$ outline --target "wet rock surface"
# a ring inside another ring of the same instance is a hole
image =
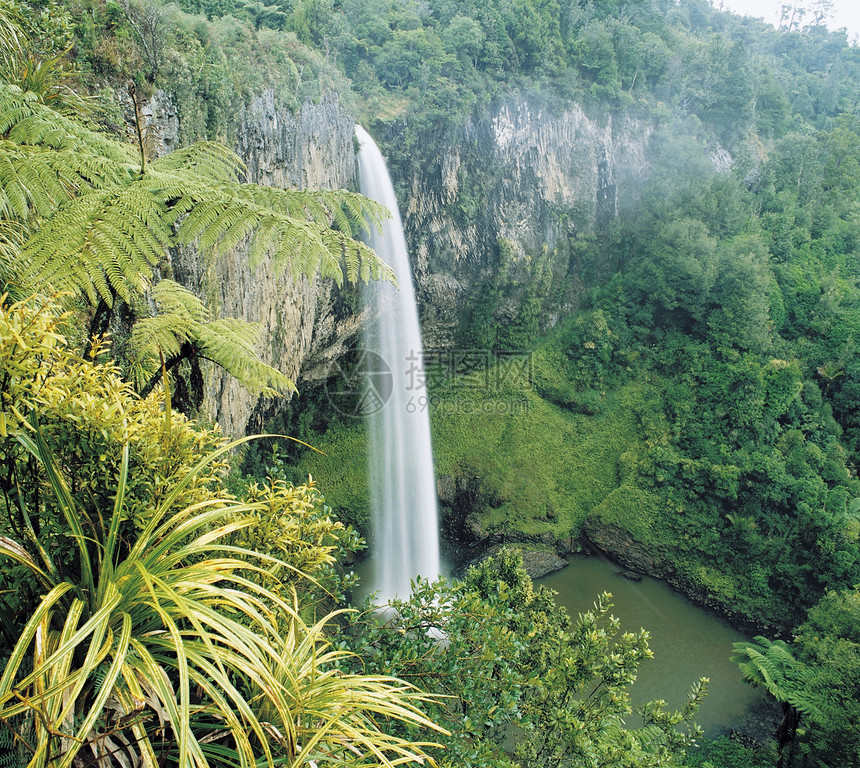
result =
[[[521,550],[523,558],[523,564],[526,571],[532,579],[537,579],[560,570],[564,568],[568,565],[567,561],[557,555],[553,552],[545,551]]]
[[[598,517],[587,518],[582,537],[587,546],[598,552],[610,555],[615,562],[622,566],[624,571],[653,576],[658,578],[669,579],[674,575],[674,568],[663,553],[657,552],[638,541],[630,532],[611,524],[606,524]]]

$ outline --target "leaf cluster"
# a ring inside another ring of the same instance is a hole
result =
[[[696,686],[686,712],[666,713],[659,701],[645,706],[641,729],[625,724],[632,711],[627,691],[639,664],[650,656],[646,633],[621,633],[617,621],[609,616],[609,596],[600,597],[593,611],[579,616],[571,628],[570,619],[545,588],[535,588],[523,568],[520,554],[505,549],[468,570],[463,580],[451,584],[416,581],[411,597],[348,619],[343,642],[357,654],[357,660],[419,684],[423,688],[445,696],[432,710],[452,735],[440,739],[449,750],[439,757],[449,765],[470,766],[669,765],[699,731],[690,724],[704,687]],[[516,734],[516,747],[508,751],[502,747],[512,728]],[[678,728],[686,725],[690,730],[684,735]]]
[[[339,668],[344,652],[333,650],[324,632],[334,615],[308,626],[295,593],[280,584],[286,571],[297,579],[329,562],[338,525],[331,522],[312,488],[254,487],[245,499],[224,492],[221,466],[234,445],[178,415],[154,395],[141,401],[110,365],[80,360],[69,351],[59,330],[61,316],[55,301],[3,303],[0,318],[3,433],[0,448],[5,469],[0,527],[0,555],[4,560],[4,668],[0,678],[0,719],[31,768],[66,768],[79,760],[98,759],[109,748],[120,762],[153,768],[166,762],[180,766],[345,764],[388,767],[427,758],[423,744],[379,730],[378,721],[405,721],[432,732],[436,729],[419,708],[428,698],[409,685],[386,676],[343,673]],[[273,541],[270,514],[275,512],[282,529]]]

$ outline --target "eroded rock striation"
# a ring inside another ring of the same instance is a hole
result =
[[[396,126],[386,138],[391,150],[392,173],[401,195],[401,206],[417,283],[426,347],[443,348],[455,345],[464,307],[475,301],[480,288],[493,282],[499,269],[498,244],[503,239],[513,243],[516,256],[506,280],[525,285],[534,278],[534,255],[557,247],[584,227],[605,224],[616,216],[620,191],[634,185],[647,169],[647,147],[654,126],[629,116],[608,114],[590,116],[577,104],[551,109],[522,98],[506,102],[483,117],[470,119],[452,134],[426,136],[416,144],[426,157],[416,158],[414,152],[398,154]],[[552,267],[555,279],[578,278],[563,247]],[[515,294],[495,308],[496,320],[516,315],[518,299]],[[568,293],[561,301],[575,302],[576,296]],[[550,315],[567,307],[549,307]]]

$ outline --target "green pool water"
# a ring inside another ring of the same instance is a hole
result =
[[[663,582],[645,577],[640,581],[631,581],[618,574],[618,566],[597,557],[574,557],[569,566],[538,581],[558,592],[556,600],[568,609],[574,620],[579,613],[590,609],[599,593],[612,593],[612,614],[621,620],[621,629],[633,631],[643,627],[651,634],[650,645],[655,658],[642,664],[631,694],[634,706],[651,699],[663,699],[673,708],[681,708],[692,683],[704,676],[710,679],[709,691],[696,720],[705,730],[706,736],[714,736],[731,729],[741,727],[749,709],[757,703],[762,695],[743,681],[737,666],[730,661],[733,643],[747,638],[724,621],[678,594]]]

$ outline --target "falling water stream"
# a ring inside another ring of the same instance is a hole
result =
[[[423,350],[409,260],[395,193],[383,156],[372,138],[358,125],[355,130],[360,146],[358,158],[360,192],[388,208],[392,215],[381,231],[374,231],[367,241],[396,273],[398,286],[378,280],[367,286],[365,296],[372,317],[365,332],[368,389],[364,406],[368,428],[369,481],[374,531],[374,589],[378,591],[381,604],[396,596],[408,597],[411,580],[417,576],[434,579],[440,575],[440,561],[436,494],[423,364]]]

